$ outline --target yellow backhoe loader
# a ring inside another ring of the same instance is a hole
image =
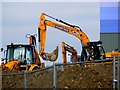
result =
[[[3,67],[8,67],[10,69],[17,69],[19,71],[31,71],[36,69],[43,68],[45,67],[44,63],[41,63],[40,59],[39,54],[36,49],[36,39],[35,35],[31,35],[27,35],[27,37],[29,36],[30,40],[29,44],[15,44],[11,43],[11,45],[7,45],[6,56],[7,57],[3,60],[5,60],[5,65],[4,63]]]

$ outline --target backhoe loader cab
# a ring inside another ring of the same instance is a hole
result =
[[[34,64],[35,63],[34,50],[34,46],[30,45],[7,45],[6,59],[6,63],[13,60],[17,60],[21,62],[23,64]]]
[[[10,44],[12,45],[7,45],[7,50],[6,55],[5,64],[4,66],[9,68],[10,69],[17,69],[19,71],[30,71],[41,68],[45,67],[43,62],[42,64],[39,57],[39,56],[36,50],[34,45],[30,45],[16,44],[17,45],[13,44],[15,45]]]

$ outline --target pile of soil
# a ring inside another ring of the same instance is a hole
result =
[[[67,88],[65,89],[74,88],[112,88],[113,85],[112,84],[113,73],[112,72],[112,65],[103,64],[87,65],[81,65],[77,64],[79,65],[67,65],[63,67],[64,66],[57,66],[57,75],[56,80],[57,84],[57,88]],[[48,70],[33,72],[35,73],[28,73],[27,76],[27,88],[53,88],[53,69],[46,69]],[[24,75],[12,75],[10,76],[3,76],[2,79],[2,87],[5,88],[24,88]],[[19,73],[18,71],[14,70],[10,70],[6,68],[3,68],[2,71],[2,73],[15,73],[15,72]]]
[[[112,65],[94,64],[96,65],[91,65],[81,66],[77,65],[67,66],[64,70],[64,72],[59,72],[58,77],[59,77],[58,80],[58,87],[61,88],[59,87],[66,88],[112,88]]]

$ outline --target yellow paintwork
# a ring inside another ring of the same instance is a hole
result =
[[[39,66],[35,64],[31,64],[31,68],[30,66],[29,71],[33,71],[34,68],[41,68]]]
[[[19,61],[15,60],[13,61],[7,62],[4,66],[9,68],[10,69],[19,69],[20,63]]]
[[[16,60],[15,61],[11,61],[5,64],[4,67],[8,67],[10,69],[15,69],[19,70],[20,68],[20,62]],[[28,66],[30,66],[29,70],[27,71],[31,71],[35,68],[41,68],[36,64],[32,64],[28,65],[23,65],[27,67]]]
[[[120,56],[120,52],[108,52],[105,54],[106,58],[111,58],[115,56],[116,57]]]

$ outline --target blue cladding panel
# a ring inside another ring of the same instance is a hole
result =
[[[101,34],[103,32],[111,33],[109,32],[120,32],[120,15],[119,17],[120,11],[120,5],[119,7],[120,3],[118,6],[113,6],[115,7],[109,6],[110,7],[106,6],[108,7],[103,6],[105,7],[100,7],[100,30]]]
[[[104,20],[108,19],[106,20],[113,19],[111,20],[118,19],[118,7],[100,7],[100,19],[102,20],[106,19]]]
[[[118,32],[118,20],[100,20],[100,28],[101,32]]]

